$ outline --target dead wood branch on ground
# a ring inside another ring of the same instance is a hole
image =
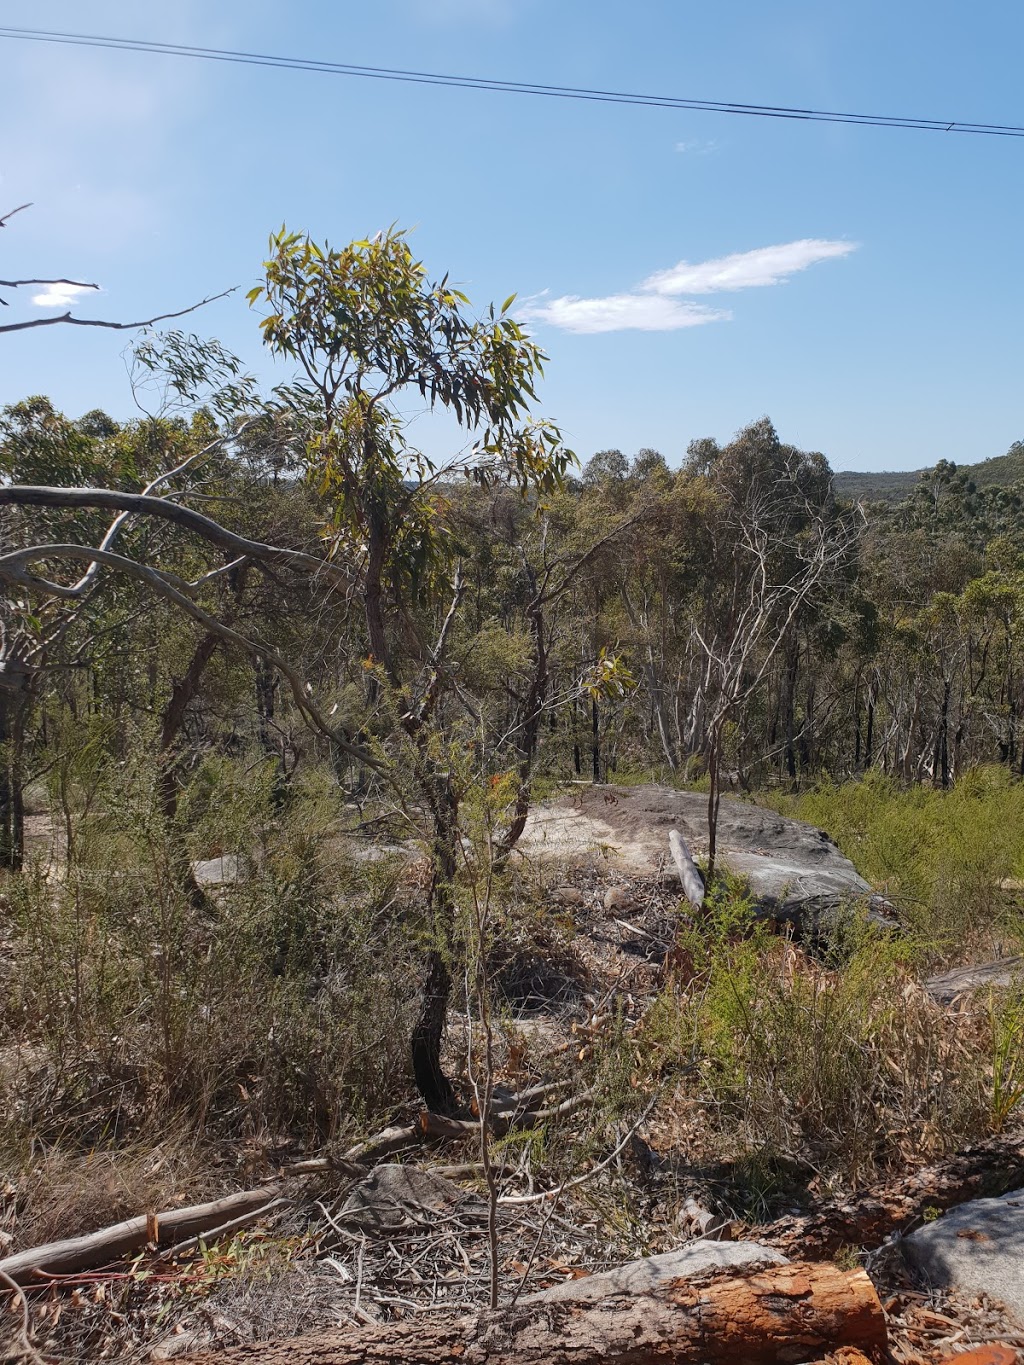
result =
[[[972,1199],[1001,1193],[1024,1184],[1024,1132],[983,1142],[947,1160],[922,1169],[901,1180],[824,1206],[807,1215],[787,1217],[744,1233],[744,1238],[772,1246],[786,1254],[811,1260],[828,1259],[844,1247],[879,1247],[894,1231],[905,1232],[930,1209],[944,1211]]]
[[[883,1312],[871,1282],[862,1270],[844,1272],[831,1265],[792,1264],[709,1278],[669,1281],[657,1295],[616,1295],[595,1301],[531,1303],[514,1309],[455,1318],[423,1315],[363,1331],[309,1335],[283,1343],[255,1344],[194,1356],[191,1365],[408,1365],[438,1365],[457,1359],[469,1365],[634,1365],[657,1361],[669,1365],[766,1365],[780,1361],[812,1362],[840,1347],[856,1347],[872,1359],[880,1359],[887,1343]]]
[[[140,1251],[151,1241],[155,1230],[157,1245],[169,1246],[267,1205],[280,1193],[277,1185],[268,1185],[198,1205],[163,1212],[158,1215],[143,1214],[95,1232],[54,1242],[10,1256],[0,1262],[0,1271],[19,1284],[28,1284],[39,1278],[36,1271],[51,1275],[73,1273],[105,1264],[127,1254]]]
[[[246,1225],[268,1211],[277,1211],[290,1201],[282,1197],[281,1184],[289,1178],[333,1174],[356,1180],[367,1173],[371,1166],[398,1152],[421,1145],[425,1139],[458,1139],[478,1135],[478,1121],[449,1120],[423,1111],[413,1124],[387,1128],[348,1149],[342,1156],[316,1158],[283,1168],[274,1182],[203,1204],[157,1213],[145,1213],[97,1231],[35,1247],[0,1260],[0,1270],[14,1282],[28,1285],[45,1275],[70,1274],[107,1264],[125,1255],[137,1253],[150,1244],[180,1253],[193,1248],[201,1237],[213,1238]],[[517,1122],[541,1117],[537,1112],[517,1118]],[[528,1102],[535,1102],[542,1088],[535,1087]],[[495,1121],[509,1126],[507,1117],[496,1115]]]

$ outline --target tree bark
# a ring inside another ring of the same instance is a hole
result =
[[[458,1106],[452,1085],[444,1073],[441,1061],[441,1049],[451,988],[451,977],[443,950],[435,948],[428,953],[422,991],[420,1011],[411,1039],[411,1055],[414,1077],[417,1089],[428,1109],[442,1115],[454,1114]]]
[[[508,825],[499,838],[499,861],[503,862],[515,847],[524,831],[532,802],[532,777],[549,685],[548,649],[544,601],[533,570],[526,566],[532,595],[527,611],[533,645],[533,673],[518,729],[518,746],[517,790],[516,799]]]
[[[12,871],[20,871],[24,860],[24,747],[26,721],[31,703],[27,689],[15,691],[4,688],[0,690],[0,866]]]
[[[443,1115],[455,1114],[458,1106],[454,1090],[442,1068],[441,1051],[452,984],[450,962],[454,947],[454,885],[457,865],[458,825],[458,799],[450,775],[433,771],[430,756],[421,753],[418,781],[429,802],[434,829],[432,856],[433,871],[427,910],[433,922],[435,945],[427,954],[419,1015],[411,1037],[411,1058],[415,1082],[427,1110]]]
[[[161,806],[165,822],[170,829],[176,817],[180,792],[179,769],[174,749],[182,729],[188,708],[197,694],[206,667],[221,642],[220,637],[208,631],[199,641],[183,675],[174,681],[169,699],[162,713],[159,745],[161,769],[159,779]]]
[[[717,839],[717,827],[720,803],[721,769],[725,715],[715,718],[710,729],[708,755],[708,777],[709,781],[707,813],[708,831],[707,884],[711,885],[716,871]]]
[[[522,1365],[764,1365],[816,1361],[837,1347],[854,1347],[879,1360],[887,1347],[884,1315],[871,1282],[863,1270],[845,1272],[828,1265],[791,1264],[708,1278],[670,1280],[654,1295],[617,1294],[590,1302],[537,1302],[461,1318],[426,1315],[365,1330],[313,1334],[282,1343],[254,1344],[190,1357],[192,1365],[407,1365]]]
[[[744,1235],[757,1242],[809,1260],[826,1259],[845,1247],[877,1248],[893,1231],[908,1231],[910,1224],[922,1218],[928,1209],[946,1210],[975,1198],[1000,1194],[1024,1184],[1024,1134],[1009,1138],[993,1138],[945,1161],[923,1169],[898,1182],[824,1206],[809,1215],[785,1217]]]
[[[687,844],[677,830],[671,829],[668,836],[671,855],[675,863],[680,880],[681,887],[691,907],[697,910],[703,905],[705,890],[703,879],[693,860]]]
[[[594,784],[601,784],[600,745],[599,720],[598,703],[596,697],[591,698],[591,741],[592,779]]]

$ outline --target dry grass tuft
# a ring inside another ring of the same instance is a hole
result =
[[[0,1226],[12,1237],[12,1250],[25,1249],[58,1239],[90,1232],[147,1211],[155,1211],[214,1197],[232,1184],[229,1172],[218,1174],[211,1164],[211,1154],[197,1146],[190,1135],[168,1138],[152,1146],[138,1146],[80,1154],[60,1147],[33,1154],[22,1171],[10,1170]]]

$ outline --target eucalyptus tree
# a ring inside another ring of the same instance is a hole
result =
[[[838,509],[831,491],[831,476],[825,457],[783,444],[769,420],[763,419],[740,432],[730,444],[722,448],[709,439],[691,445],[689,472],[706,480],[715,502],[709,513],[714,527],[701,608],[691,618],[692,650],[696,671],[692,708],[694,741],[698,722],[706,745],[708,773],[709,874],[714,871],[726,725],[757,698],[781,646],[790,636],[801,613],[826,584],[844,568],[857,542],[858,520]]]
[[[413,820],[422,820],[431,866],[428,914],[431,931],[420,1014],[412,1040],[414,1077],[428,1106],[445,1112],[456,1105],[440,1056],[455,944],[455,883],[462,844],[459,810],[468,785],[482,776],[460,760],[476,721],[475,708],[452,674],[448,656],[467,592],[444,490],[459,477],[483,486],[508,485],[527,501],[548,497],[560,487],[571,459],[554,425],[530,416],[544,356],[511,314],[514,297],[478,318],[447,280],[431,281],[401,232],[393,230],[337,251],[285,230],[273,237],[264,282],[248,295],[263,310],[262,332],[269,349],[297,365],[298,381],[278,394],[269,414],[296,434],[289,446],[323,506],[322,548],[312,552],[242,534],[177,500],[175,482],[189,472],[177,466],[141,490],[12,485],[0,489],[0,504],[68,510],[99,509],[115,514],[105,533],[88,541],[34,540],[0,555],[0,578],[21,590],[64,603],[78,603],[102,571],[113,570],[190,616],[209,640],[263,660],[285,679],[297,710],[340,752],[387,787]],[[359,651],[367,684],[361,714],[336,713],[290,658],[225,618],[219,586],[241,572],[257,572],[285,587],[300,584],[321,597],[317,612],[348,624],[354,603],[362,622],[362,639],[345,643]],[[116,543],[127,521],[139,517],[178,527],[220,552],[221,562],[189,577],[125,552]],[[408,436],[409,405],[417,401],[424,410],[444,409],[466,433],[467,441],[451,459],[437,460],[415,447]],[[528,800],[530,743],[520,754],[509,837],[514,838]],[[41,575],[37,565],[84,564],[79,580]],[[547,679],[542,676],[522,722],[528,732],[543,704]],[[544,649],[534,652],[534,674],[546,674]],[[238,442],[237,422],[223,439]]]

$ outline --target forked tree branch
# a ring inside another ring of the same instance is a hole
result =
[[[352,577],[345,567],[320,556],[252,540],[236,534],[203,514],[167,498],[108,489],[69,488],[23,485],[0,487],[0,505],[33,506],[70,509],[99,508],[125,513],[160,517],[192,531],[236,556],[241,555],[260,563],[323,577],[349,586]]]
[[[189,596],[193,586],[176,576],[141,564],[125,556],[93,547],[68,544],[50,544],[30,547],[0,556],[0,579],[17,584],[32,592],[61,597],[74,593],[75,589],[61,586],[31,573],[27,565],[39,559],[68,559],[103,564],[147,585],[160,596],[173,603],[213,634],[249,653],[259,655],[281,672],[289,684],[297,707],[315,727],[352,758],[370,768],[380,770],[382,765],[378,757],[329,722],[312,699],[309,689],[294,668],[276,651],[242,635],[200,607]]]

